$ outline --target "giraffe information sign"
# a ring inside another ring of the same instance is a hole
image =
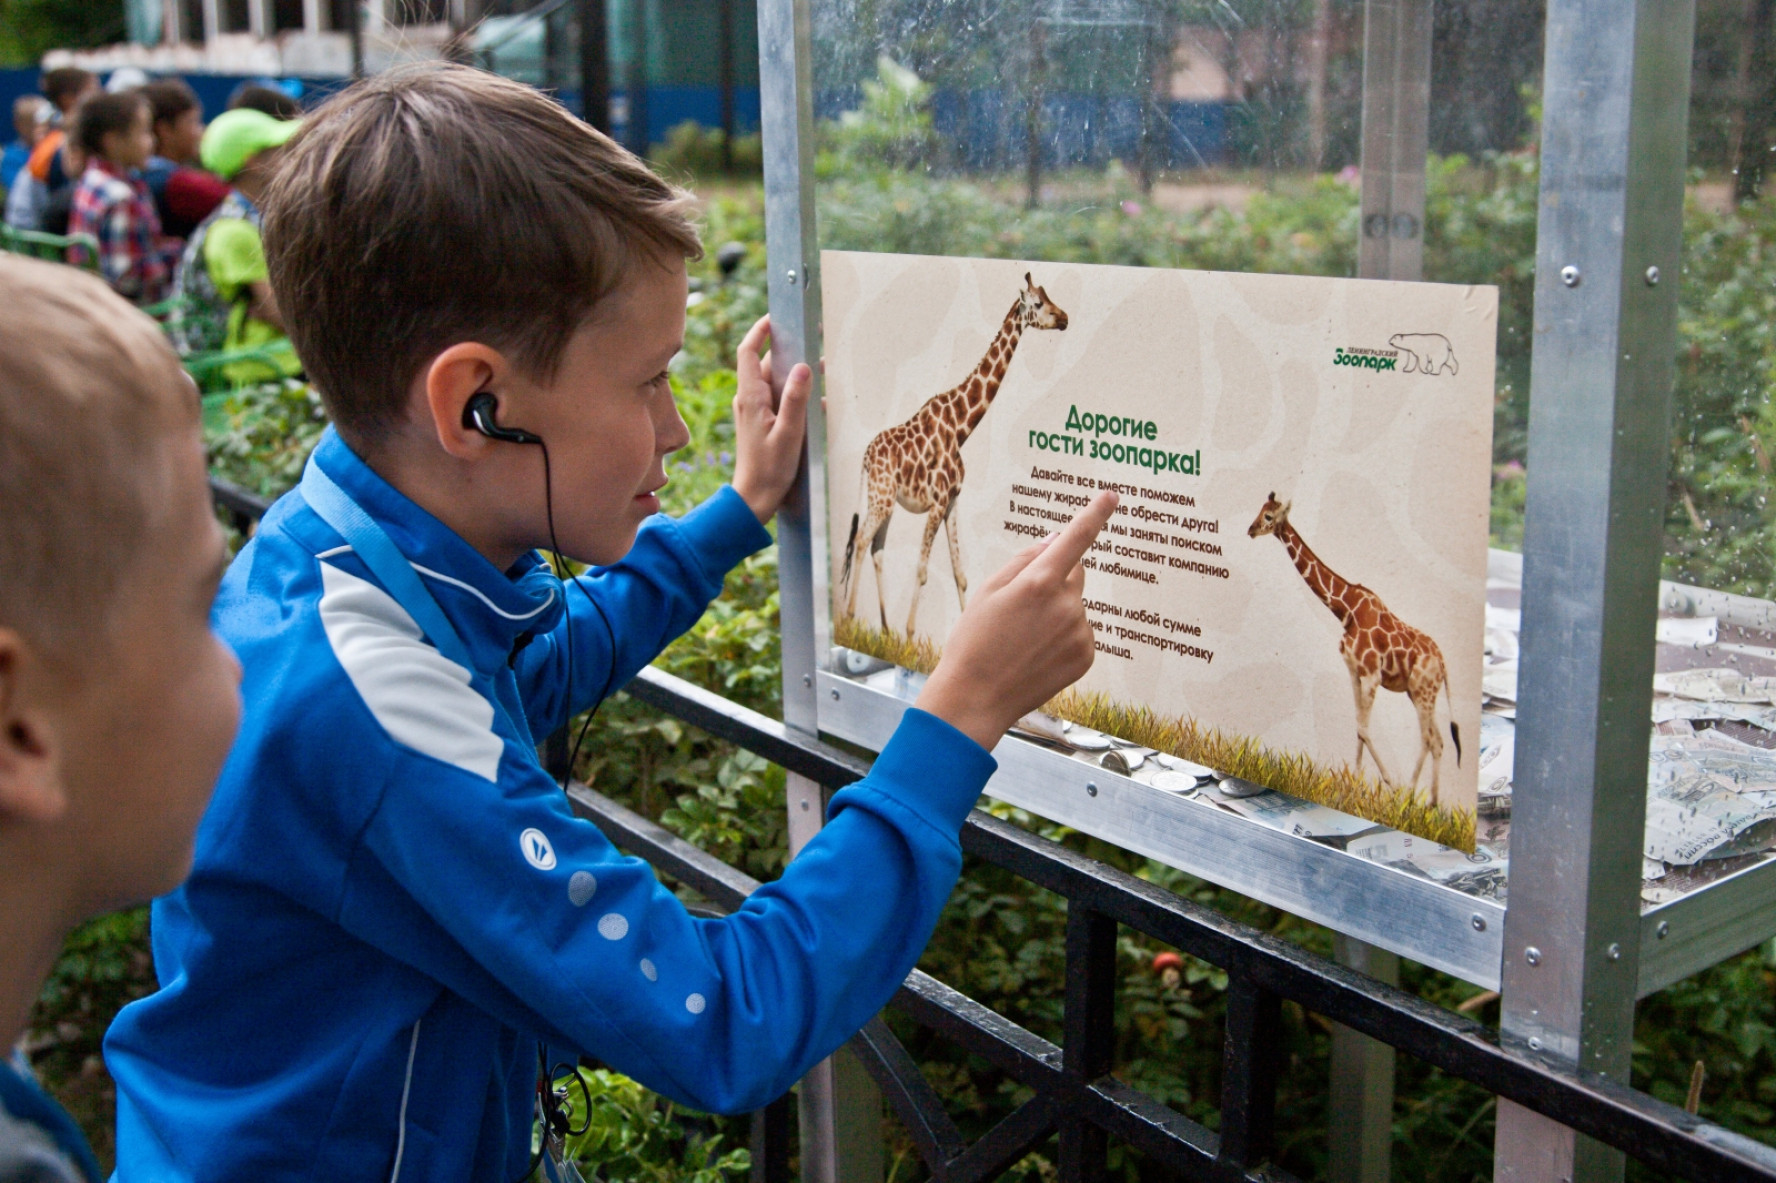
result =
[[[1479,754],[1497,291],[1484,287],[825,251],[823,264],[832,611],[834,643],[916,670],[933,667],[970,588],[1108,487],[1121,505],[1087,560],[1086,603],[1099,650],[1091,672],[1049,707],[1061,720],[1471,852]]]

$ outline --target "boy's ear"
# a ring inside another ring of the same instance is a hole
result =
[[[0,628],[0,821],[51,822],[61,817],[69,803],[61,780],[58,737],[50,712],[31,700],[27,687],[31,664],[37,660],[24,640],[13,630]]]
[[[420,406],[430,421],[424,428],[434,433],[441,447],[455,458],[466,460],[480,459],[495,441],[464,425],[464,409],[475,394],[489,390],[498,391],[512,373],[511,367],[500,351],[476,342],[464,342],[449,347],[432,360],[421,375]]]

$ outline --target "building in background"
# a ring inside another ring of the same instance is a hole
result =
[[[756,0],[350,0],[124,0],[128,41],[93,49],[51,51],[42,66],[79,65],[103,74],[127,66],[158,74],[178,73],[191,81],[213,111],[212,93],[246,78],[285,80],[297,91],[330,90],[356,74],[376,72],[406,61],[448,59],[471,62],[550,90],[568,106],[637,148],[663,141],[671,128],[687,120],[742,136],[758,128]],[[593,110],[585,110],[588,77]]]

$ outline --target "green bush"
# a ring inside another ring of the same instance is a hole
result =
[[[757,132],[735,136],[730,168],[724,167],[722,156],[726,135],[721,129],[707,127],[692,120],[686,120],[669,129],[665,142],[651,146],[648,155],[650,163],[667,173],[685,174],[692,178],[720,176],[728,172],[738,175],[756,176],[762,171],[762,140]]]
[[[649,1180],[658,1183],[726,1183],[730,1176],[750,1169],[750,1152],[743,1148],[723,1149],[731,1136],[695,1127],[709,1123],[682,1119],[676,1106],[617,1073],[600,1069],[584,1072],[579,1079],[563,1078],[567,1093],[566,1113],[573,1133],[566,1140],[566,1151],[579,1165],[607,1179],[629,1181]]]

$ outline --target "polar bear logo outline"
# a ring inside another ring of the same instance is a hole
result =
[[[1401,373],[1421,372],[1428,376],[1436,376],[1445,372],[1453,375],[1459,373],[1456,356],[1448,339],[1444,335],[1433,333],[1400,333],[1389,338],[1389,346],[1402,354],[1400,369]]]

